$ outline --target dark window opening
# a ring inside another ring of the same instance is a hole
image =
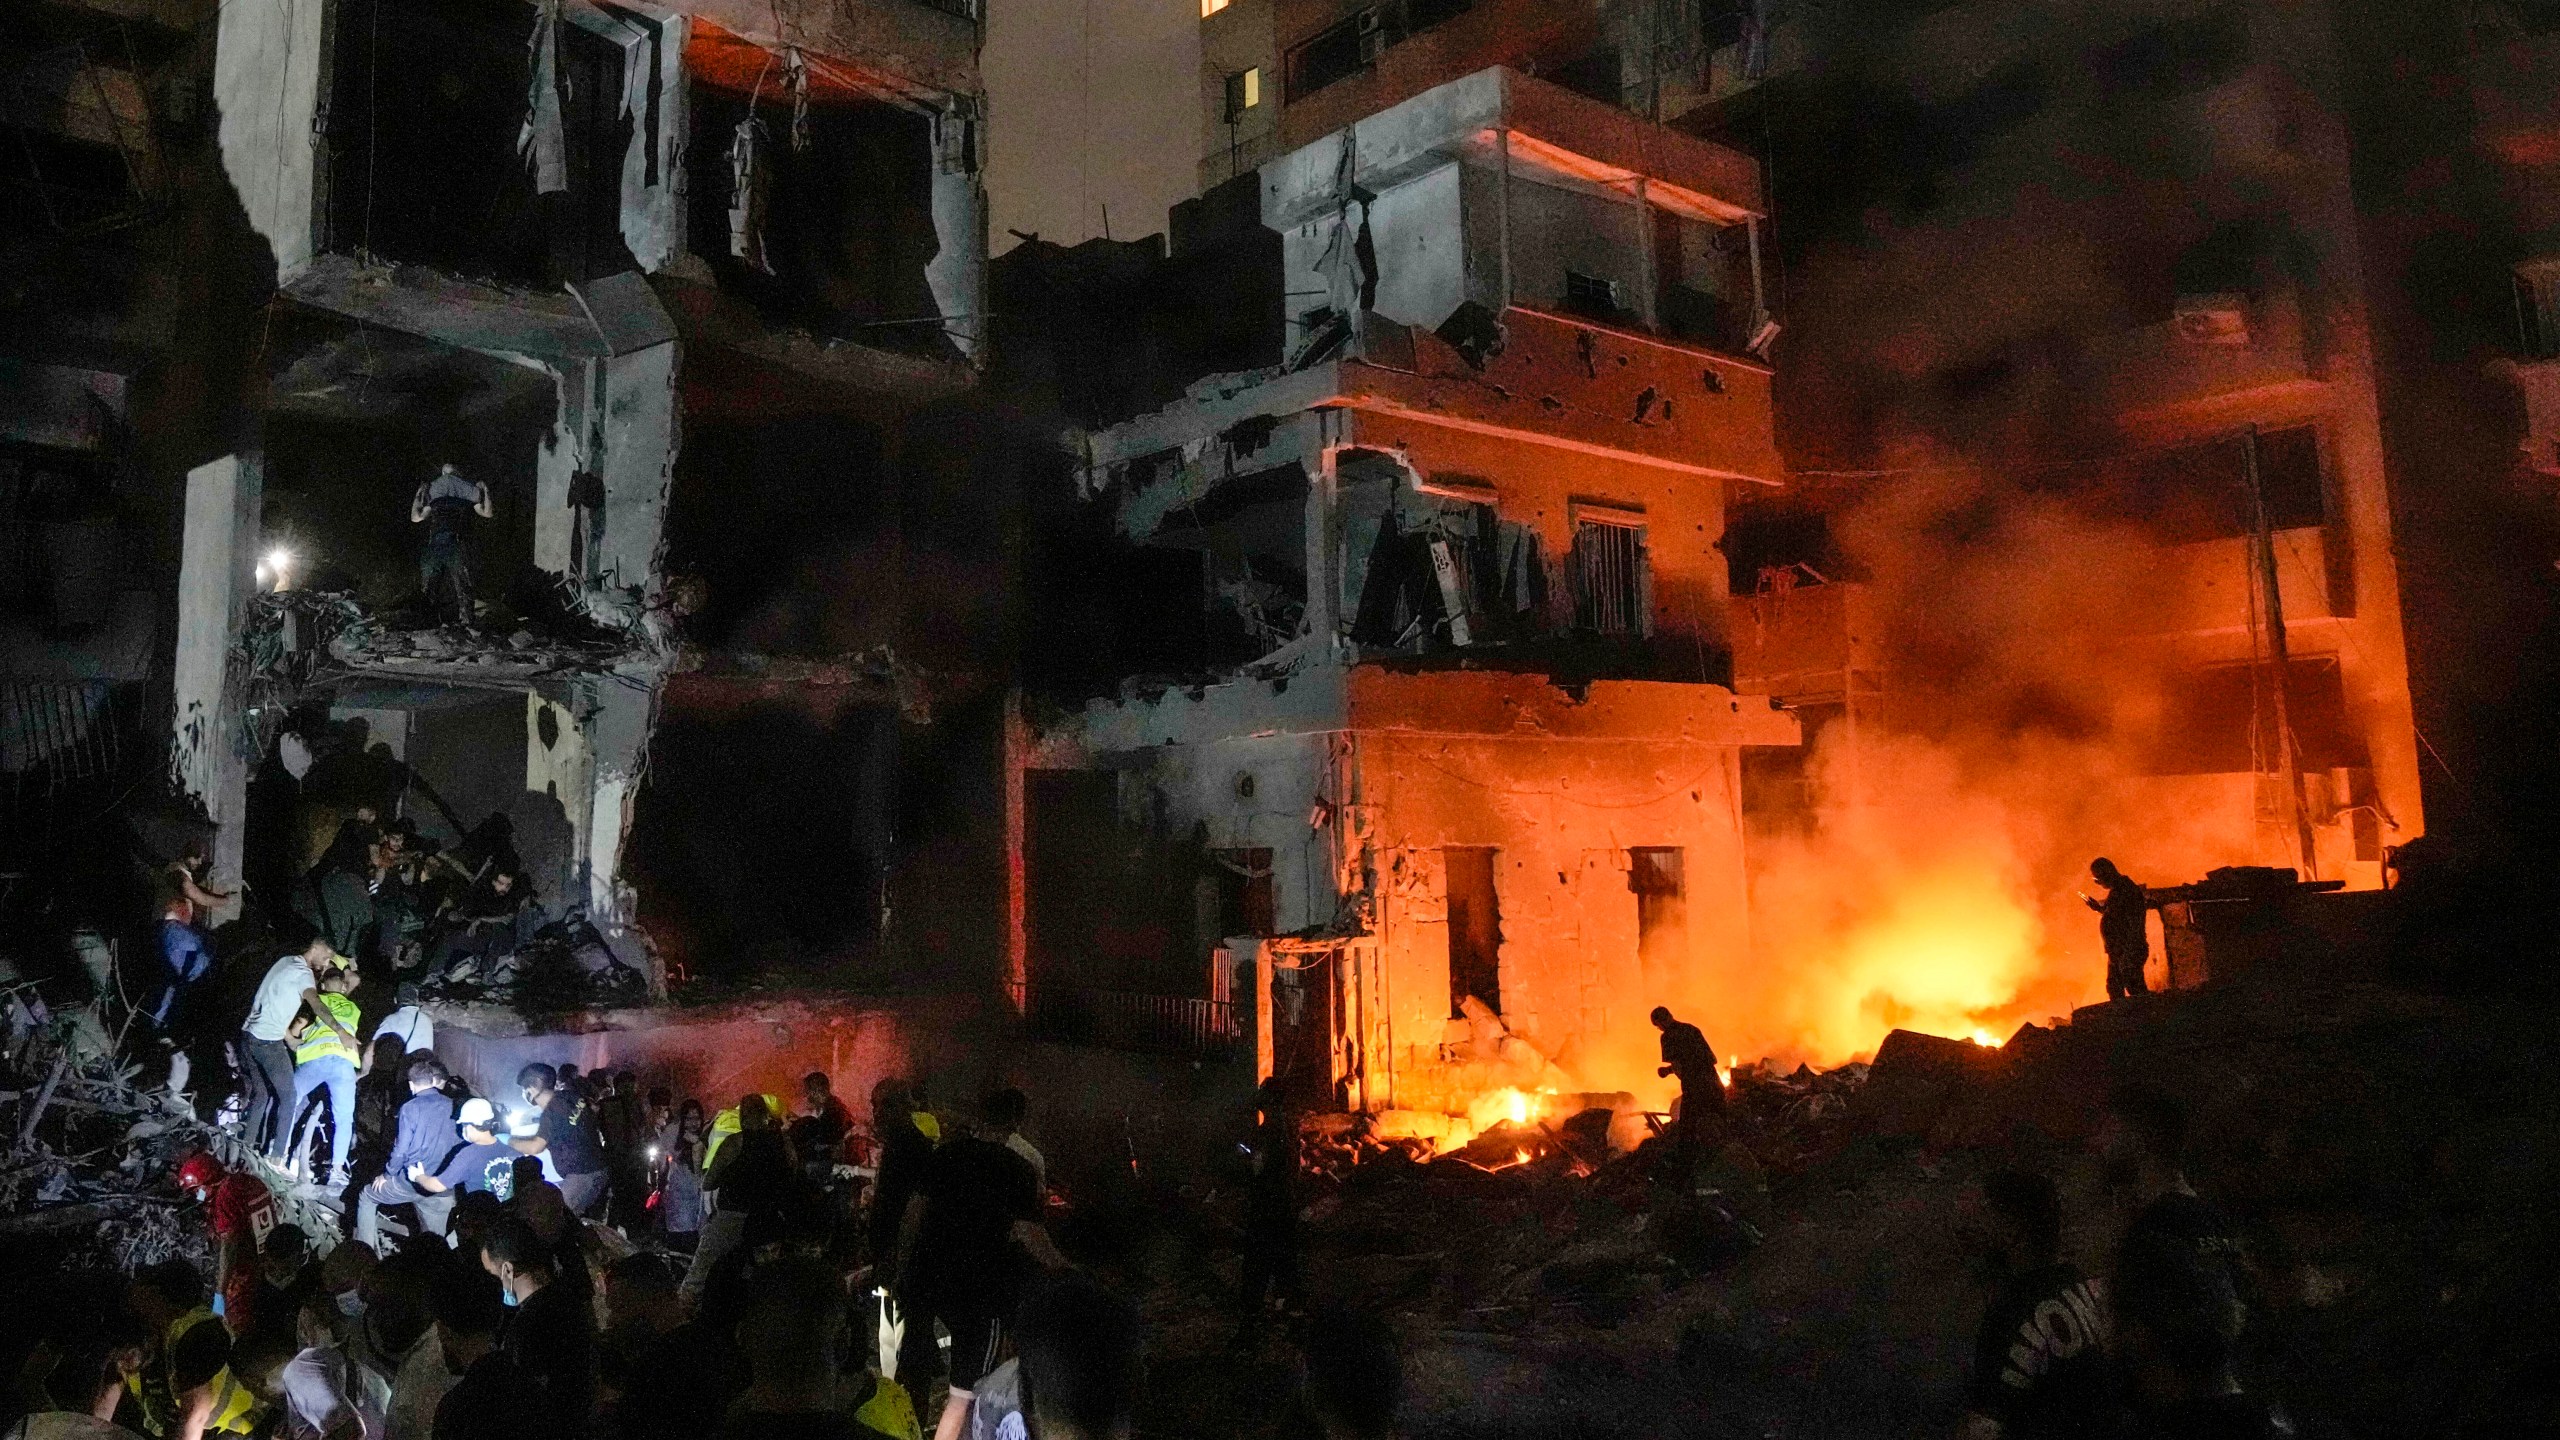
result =
[[[1495,879],[1495,850],[1491,847],[1444,847],[1443,852],[1446,874],[1447,922],[1450,965],[1451,1017],[1463,1016],[1462,999],[1471,995],[1499,1015],[1502,1010],[1499,969],[1500,922]]]
[[[2256,527],[2256,504],[2250,489],[2248,439],[2244,434],[2139,456],[2119,495],[2106,508],[2145,525],[2164,543],[2183,544],[2252,534]],[[2318,527],[2327,516],[2317,427],[2299,426],[2257,435],[2257,483],[2272,530]]]
[[[1575,626],[1580,630],[1606,636],[1631,636],[1646,633],[1646,561],[1644,533],[1640,527],[1604,521],[1585,520],[1577,523],[1571,560],[1575,597]]]
[[[1285,66],[1288,98],[1294,101],[1373,66],[1388,47],[1468,11],[1473,0],[1388,0],[1353,13],[1290,49]]]
[[[1565,274],[1565,283],[1562,306],[1567,312],[1607,322],[1616,322],[1624,316],[1617,283],[1611,280],[1569,270]]]
[[[325,98],[326,247],[512,283],[546,285],[627,270],[633,263],[619,236],[620,176],[632,119],[623,104],[624,54],[619,46],[565,20],[555,30],[567,190],[540,195],[519,143],[531,80],[530,41],[538,13],[533,5],[472,0],[346,0],[334,17],[329,93]]]
[[[1637,899],[1639,961],[1649,975],[1677,969],[1686,935],[1684,850],[1679,847],[1634,847],[1630,852],[1629,884]]]
[[[1237,124],[1248,112],[1260,104],[1260,70],[1256,67],[1229,74],[1224,81],[1224,117],[1227,124]]]
[[[1568,91],[1614,107],[1620,105],[1624,97],[1624,78],[1621,57],[1616,48],[1603,48],[1591,52],[1567,64],[1541,68],[1540,77]]]
[[[2274,768],[2281,753],[2274,729],[2273,670],[2268,664],[2234,664],[2206,667],[2176,678],[2167,688],[2167,705],[2155,747],[2153,770],[2163,774],[2234,774]],[[2303,770],[2323,770],[2364,765],[2363,742],[2350,725],[2339,662],[2335,655],[2293,656],[2287,670],[2286,705]]]
[[[1265,847],[1214,849],[1211,854],[1218,886],[1215,939],[1243,936],[1268,936],[1276,933],[1272,849]]]

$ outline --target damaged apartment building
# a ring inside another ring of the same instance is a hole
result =
[[[46,0],[46,38],[106,67],[110,114],[64,121],[150,136],[147,99],[176,97],[198,157],[169,206],[176,243],[138,269],[164,282],[107,298],[91,331],[138,330],[149,306],[181,320],[155,347],[101,343],[93,381],[62,367],[63,426],[99,428],[100,401],[207,387],[231,412],[127,461],[136,527],[165,530],[160,615],[139,622],[163,649],[176,782],[216,824],[214,871],[281,895],[346,808],[388,805],[445,846],[504,816],[537,897],[555,914],[579,907],[611,935],[646,918],[678,963],[763,946],[771,958],[861,947],[877,934],[902,742],[967,675],[912,661],[892,562],[931,563],[933,542],[900,543],[894,476],[907,417],[974,387],[983,348],[985,258],[977,20],[966,0],[664,6],[560,0]],[[469,583],[460,604],[412,503],[445,467],[489,498],[461,516]],[[734,800],[757,764],[795,775],[758,834]],[[51,255],[82,256],[100,247],[72,216],[34,238]],[[795,901],[819,871],[872,898]],[[156,57],[176,75],[160,91],[116,77]],[[198,283],[221,288],[193,314],[165,292]],[[112,151],[46,175],[115,174]],[[809,858],[777,877],[786,846]]]
[[[1652,1004],[1685,1002],[1697,957],[1747,946],[1739,775],[1747,747],[1795,745],[1794,719],[1732,689],[1723,534],[1729,494],[1781,481],[1762,332],[1762,173],[1747,155],[1657,125],[1610,84],[1572,86],[1537,75],[1617,63],[1603,26],[1530,23],[1533,6],[1391,7],[1400,29],[1336,67],[1275,61],[1237,94],[1281,112],[1264,157],[1177,212],[1166,284],[1221,284],[1267,331],[1216,373],[1181,372],[1178,347],[1116,346],[1152,369],[1073,434],[1086,508],[1111,517],[1117,583],[1146,589],[1149,666],[1084,704],[1032,711],[1016,737],[1016,993],[1036,1028],[1083,1035],[1173,1030],[1254,1039],[1260,1064],[1317,1106],[1466,1114],[1502,1092],[1653,1090]],[[1325,46],[1343,7],[1283,4],[1260,17],[1283,40]],[[1028,245],[1007,263],[1060,267],[1072,253]],[[1245,283],[1206,254],[1255,256]]]
[[[2140,554],[2140,584],[2118,587],[2096,625],[2123,642],[2105,668],[2047,659],[2057,687],[2017,729],[2100,741],[2125,758],[2144,823],[2106,844],[2149,866],[2279,865],[2365,889],[2384,883],[2387,851],[2430,830],[2543,835],[2549,740],[2549,613],[2552,329],[2554,20],[2550,7],[2120,3],[2078,8],[2071,27],[2047,26],[2037,6],[1986,3],[1780,6],[1757,74],[1727,63],[1680,128],[1752,146],[1785,178],[1788,388],[1780,406],[1797,483],[1735,516],[1733,622],[1744,689],[1777,695],[1849,748],[1944,712],[1945,678],[1917,672],[1906,606],[1913,565],[1877,542],[1880,519],[1925,523],[1912,492],[1989,496],[2073,542]],[[1769,756],[1762,795],[1781,796],[1803,773]],[[1993,528],[1978,521],[1936,533],[1948,553]],[[1984,598],[2009,577],[1946,563]]]

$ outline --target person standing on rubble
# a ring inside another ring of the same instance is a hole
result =
[[[472,617],[471,584],[469,560],[471,522],[474,517],[483,520],[493,517],[493,501],[486,483],[463,479],[447,461],[435,476],[417,488],[410,509],[410,522],[427,526],[420,554],[420,591],[432,608],[440,603],[439,589],[449,583],[458,623],[467,625]]]
[[[314,1093],[325,1089],[331,1126],[331,1161],[325,1188],[334,1191],[346,1188],[350,1152],[353,1140],[357,1080],[371,1069],[368,1062],[360,1073],[357,1044],[351,1037],[360,1026],[361,1014],[350,993],[354,987],[353,971],[334,968],[319,978],[320,1002],[338,1022],[337,1027],[306,1027],[295,1051],[293,1113],[300,1122],[306,1103]],[[290,1152],[298,1165],[316,1139],[317,1111],[296,1127]],[[302,1172],[307,1180],[316,1166],[305,1165]]]
[[[189,1197],[208,1207],[215,1263],[215,1313],[225,1320],[233,1334],[246,1333],[255,1319],[253,1302],[260,1278],[260,1257],[280,1218],[273,1196],[257,1177],[230,1171],[209,1151],[199,1151],[183,1160],[177,1170],[178,1187]]]
[[[1667,1007],[1656,1006],[1650,1014],[1651,1023],[1661,1032],[1659,1076],[1676,1077],[1682,1087],[1676,1119],[1681,1146],[1693,1155],[1703,1150],[1706,1139],[1704,1129],[1721,1121],[1725,1105],[1723,1085],[1717,1071],[1715,1051],[1698,1026],[1677,1019]]]
[[[314,1024],[332,1031],[352,1049],[357,1043],[353,1032],[321,1001],[316,973],[341,961],[326,937],[315,937],[300,953],[281,957],[269,969],[256,992],[237,1042],[248,1099],[243,1141],[279,1164],[293,1122],[294,1056],[287,1039],[296,1016],[307,1013]]]
[[[2149,904],[2146,889],[2122,873],[2111,859],[2100,857],[2091,862],[2090,875],[2106,891],[2103,899],[2082,895],[2083,903],[2100,915],[2099,928],[2107,959],[2106,985],[2110,1001],[2148,994],[2143,968],[2149,957],[2146,914]]]

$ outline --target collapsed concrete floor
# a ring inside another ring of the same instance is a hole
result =
[[[2261,1290],[2246,1339],[2246,1382],[2279,1400],[2304,1436],[2552,1434],[2560,1369],[2560,1139],[2547,1123],[2560,1089],[2544,1007],[2272,970],[2198,992],[2082,1012],[2073,1025],[1962,1067],[1886,1060],[1837,1112],[1799,1088],[1740,1086],[1741,1141],[1766,1170],[1766,1206],[1747,1193],[1747,1162],[1719,1177],[1763,1235],[1745,1254],[1698,1275],[1667,1258],[1654,1197],[1622,1160],[1585,1176],[1564,1152],[1491,1174],[1451,1159],[1415,1167],[1392,1155],[1311,1189],[1306,1264],[1309,1303],[1383,1307],[1406,1343],[1409,1435],[1772,1437],[1909,1436],[1953,1429],[1984,1295],[1958,1231],[1958,1209],[1976,1179],[2003,1165],[2042,1166],[2064,1183],[2069,1258],[2100,1272],[2118,1224],[2085,1143],[2108,1089],[2135,1078],[2165,1087],[2196,1106],[2192,1181],[2243,1227]],[[1295,1350],[1277,1338],[1242,1337],[1229,1307],[1237,1273],[1214,1199],[1118,1257],[1121,1273],[1147,1295],[1155,1340],[1145,1433],[1295,1435],[1297,1420],[1268,1400],[1295,1384]]]

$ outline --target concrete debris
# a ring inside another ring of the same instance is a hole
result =
[[[269,1186],[282,1221],[298,1225],[325,1251],[340,1235],[339,1217],[225,1132],[203,1123],[183,1096],[142,1084],[140,1066],[116,1058],[114,1042],[99,1043],[105,1032],[99,1003],[49,1008],[33,986],[18,985],[1,992],[18,1024],[0,1064],[0,1192],[0,1235],[43,1236],[73,1259],[126,1271],[174,1258],[209,1266],[203,1227],[182,1219],[183,1201],[168,1186],[177,1161],[196,1150],[211,1150],[231,1169],[254,1174]]]
[[[241,643],[253,672],[268,680],[295,686],[312,682],[330,668],[430,674],[451,672],[512,679],[558,673],[604,673],[635,657],[638,646],[590,626],[583,635],[545,634],[524,626],[502,636],[450,624],[406,628],[396,615],[370,612],[349,595],[316,591],[287,591],[257,595]]]

